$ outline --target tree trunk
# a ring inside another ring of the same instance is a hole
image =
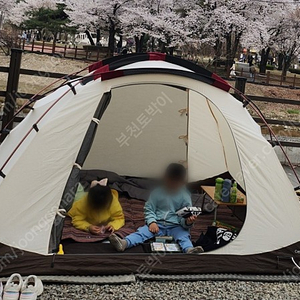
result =
[[[290,67],[292,60],[292,56],[290,55],[284,55],[283,62],[282,75],[284,82],[286,79],[287,73]]]
[[[151,44],[151,51],[154,52],[155,48],[155,41],[154,37],[152,37]]]
[[[96,33],[97,33],[96,41],[96,45],[99,46],[100,44],[100,40],[101,36],[100,33],[100,29],[97,29]]]
[[[233,38],[233,34],[232,32],[226,35],[226,59],[225,70],[228,70],[228,68],[231,68],[234,62],[235,56],[239,45],[240,39],[240,34],[235,34],[234,39]]]
[[[232,41],[232,37],[230,32],[228,35],[227,33],[226,40],[226,57],[225,70],[227,70],[228,66],[231,67],[232,63],[231,55]]]
[[[140,42],[139,44],[139,39],[136,35],[134,38],[135,39],[135,43],[136,53],[140,53],[140,47],[139,49]]]
[[[144,39],[144,33],[140,38],[136,36],[135,39],[136,53],[142,53],[143,49]]]
[[[263,49],[262,48],[261,55],[261,59],[259,67],[259,70],[260,74],[265,74],[266,72],[266,68],[270,51],[271,50],[270,47],[268,47]]]
[[[115,26],[114,22],[111,20],[110,19],[109,33],[108,50],[108,56],[111,57],[113,56],[115,48],[115,32],[116,34]]]
[[[234,39],[234,43],[232,49],[231,55],[232,63],[233,64],[237,53],[240,42],[240,39],[242,35],[241,33],[235,33]]]
[[[85,33],[87,36],[89,40],[91,45],[94,46],[95,44],[93,39],[89,31],[87,30],[86,29]]]
[[[278,58],[278,70],[283,70],[283,66],[284,56],[282,53],[279,53]]]
[[[221,66],[220,65],[220,60],[222,52],[222,48],[223,44],[221,40],[219,39],[217,39],[214,47],[214,61],[213,65]]]

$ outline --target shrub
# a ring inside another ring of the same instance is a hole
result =
[[[289,70],[291,73],[298,74],[300,75],[300,69],[296,69],[290,68]]]
[[[275,66],[273,65],[266,65],[266,70],[275,70]]]

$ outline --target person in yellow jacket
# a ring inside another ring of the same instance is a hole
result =
[[[83,198],[74,203],[68,214],[72,219],[73,226],[78,229],[96,235],[103,233],[106,231],[112,233],[125,225],[125,219],[122,208],[119,202],[117,191],[109,188],[108,186],[103,186],[97,181],[93,182],[89,191]]]

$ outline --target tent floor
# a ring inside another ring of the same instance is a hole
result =
[[[293,263],[291,258],[294,258],[296,262],[300,262],[300,241],[287,247],[272,251],[259,254],[245,255],[227,255],[205,254],[201,255],[173,254],[166,254],[128,253],[78,254],[52,255],[44,256],[15,249],[0,244],[0,256],[1,260],[0,271],[2,277],[7,277],[16,272],[20,273],[24,276],[32,274],[49,276],[56,275],[91,276],[141,274],[179,275],[196,274],[219,274],[232,273],[239,274],[284,275],[287,279],[291,276],[298,276],[299,272]]]
[[[79,243],[69,239],[62,241],[64,248],[64,254],[88,254],[111,253],[116,253],[113,247],[108,243],[99,242],[89,243]],[[236,210],[234,215],[232,210],[225,206],[222,206],[218,208],[217,220],[222,222],[236,227],[241,228],[244,222],[240,220],[243,219],[244,212]],[[210,213],[211,214],[203,214],[198,218],[197,222],[191,232],[193,241],[196,241],[202,232],[204,233],[207,231],[207,227],[212,225],[214,214]],[[145,243],[144,245],[138,246],[131,249],[126,250],[126,253],[151,253],[149,243]]]

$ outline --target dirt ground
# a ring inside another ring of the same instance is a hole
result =
[[[68,74],[79,71],[92,63],[77,60],[58,58],[50,56],[44,55],[26,53],[23,54],[21,68],[26,69],[38,70],[45,73],[45,77],[22,75],[20,77],[19,88],[19,92],[28,93],[36,93],[55,80],[47,77],[47,72],[54,72]],[[300,121],[300,107],[295,105],[289,105],[269,103],[265,103],[255,102],[259,107],[267,118],[272,118],[296,121]],[[247,83],[246,90],[246,95],[253,95],[269,97],[291,99],[296,100],[300,100],[300,89],[293,89],[278,87],[264,86],[255,84]],[[0,90],[5,90],[7,81],[7,73],[0,73]],[[9,66],[9,56],[0,55],[0,66]],[[21,105],[23,101],[18,99],[18,104]],[[4,100],[0,98],[0,103]],[[234,82],[230,82],[230,84],[234,84]]]
[[[300,89],[295,89],[279,87],[270,86],[266,86],[255,84],[247,83],[246,88],[246,95],[261,96],[273,98],[280,98],[285,99],[300,100]],[[255,102],[267,118],[280,119],[298,121],[300,121],[300,107],[297,105],[292,105],[273,103],[259,102]],[[234,82],[228,82],[232,85],[234,85]]]

